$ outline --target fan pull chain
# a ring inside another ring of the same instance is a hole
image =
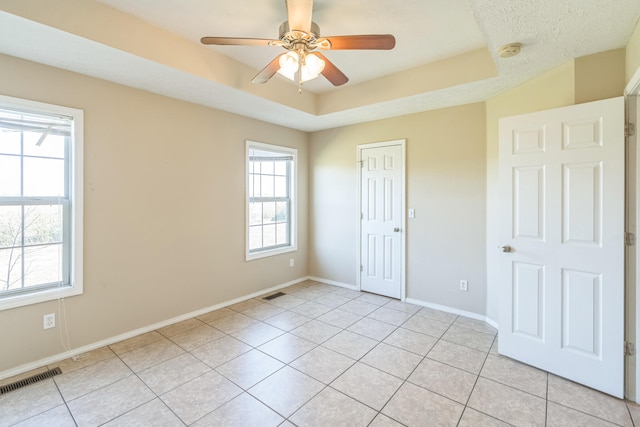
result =
[[[302,50],[299,50],[298,53],[299,58],[298,65],[298,84],[299,82],[298,88],[298,92],[300,96],[302,92],[302,67],[304,64],[305,60],[305,56]]]

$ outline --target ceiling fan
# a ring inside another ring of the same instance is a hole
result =
[[[323,55],[315,50],[345,50],[349,49],[388,50],[393,49],[395,45],[394,35],[386,34],[352,35],[324,37],[320,37],[320,30],[318,26],[312,19],[313,0],[285,0],[287,11],[287,21],[280,25],[279,40],[269,39],[220,37],[201,37],[201,43],[208,45],[280,46],[288,51],[279,55],[273,60],[252,79],[252,83],[265,83],[278,72],[293,81],[298,80],[300,91],[302,83],[322,75],[335,86],[344,85],[349,78]]]

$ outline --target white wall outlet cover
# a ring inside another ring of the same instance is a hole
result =
[[[43,329],[49,329],[55,327],[55,313],[50,313],[52,314],[47,314],[43,316]]]

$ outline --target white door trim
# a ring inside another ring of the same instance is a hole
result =
[[[637,169],[640,162],[640,150],[638,150],[638,126],[640,122],[640,67],[629,81],[624,91],[626,104],[626,123],[636,125],[635,133],[627,137],[626,145],[627,157],[627,170],[626,231],[633,233],[638,237],[638,224],[640,224],[640,177]],[[626,263],[626,288],[625,293],[626,307],[625,321],[626,329],[625,340],[635,344],[637,354],[637,347],[640,342],[640,317],[637,312],[640,305],[640,291],[638,287],[640,280],[640,253],[635,246],[627,246],[625,259]],[[638,388],[640,384],[640,358],[635,354],[625,356],[625,397],[640,404],[640,395]]]
[[[362,150],[367,149],[400,145],[401,149],[402,174],[401,175],[401,214],[401,246],[402,250],[401,257],[401,301],[405,301],[406,297],[406,139],[395,140],[363,144],[357,145],[357,160],[356,164],[357,172],[357,192],[358,208],[356,220],[356,224],[357,236],[356,240],[357,244],[356,273],[356,290],[361,291],[361,237],[361,228],[362,198],[361,186],[362,172]]]
[[[639,306],[637,285],[638,281],[638,272],[637,267],[640,263],[639,254],[635,245],[625,245],[625,341],[637,344],[640,337],[640,324],[636,314]],[[637,167],[639,163],[637,144],[638,138],[637,133],[627,136],[625,147],[626,175],[626,188],[625,231],[637,235],[637,226],[640,215],[638,189],[640,188],[638,184]],[[640,361],[636,354],[625,355],[625,397],[630,400],[638,402],[640,397],[637,392],[637,387],[640,382]],[[637,126],[640,121],[640,97],[636,95],[625,96],[626,108],[626,114],[625,123]]]

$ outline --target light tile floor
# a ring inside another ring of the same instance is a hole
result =
[[[614,398],[498,355],[496,331],[486,323],[373,295],[309,281],[283,289],[286,295],[270,301],[256,298],[117,343],[24,375],[28,376],[59,365],[64,374],[0,396],[0,426],[263,426],[508,426],[640,426],[640,406]],[[19,379],[10,378],[0,382],[0,386]]]

